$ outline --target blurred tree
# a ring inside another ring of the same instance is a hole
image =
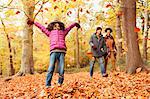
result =
[[[144,27],[143,40],[143,61],[146,62],[147,58],[147,54],[148,46],[147,48],[148,34],[148,30],[150,27],[149,28],[150,25],[149,20],[150,22],[150,18],[149,14],[150,16],[150,11],[148,9],[148,0],[146,0],[145,3],[144,16]]]
[[[6,27],[4,23],[2,18],[1,17],[1,22],[3,26],[4,31],[7,39],[9,51],[9,64],[7,70],[8,68],[8,75],[11,76],[15,74],[15,70],[13,66],[13,62],[12,49],[10,37],[7,32]]]

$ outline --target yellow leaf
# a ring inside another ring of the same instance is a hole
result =
[[[13,10],[9,10],[5,12],[5,14],[8,18],[10,15],[15,15],[14,11]]]

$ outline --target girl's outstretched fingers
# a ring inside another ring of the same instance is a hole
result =
[[[81,28],[80,24],[78,23],[76,23],[76,25],[77,29]]]

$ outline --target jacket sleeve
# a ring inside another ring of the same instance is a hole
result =
[[[89,43],[91,47],[94,46],[93,41],[93,36],[91,36]]]
[[[107,48],[105,38],[103,40],[103,48],[104,52],[107,52]]]
[[[33,23],[35,24],[35,26],[39,28],[42,32],[48,36],[49,36],[50,32],[49,33],[48,28],[47,30],[44,26],[37,22]]]
[[[76,23],[74,23],[72,24],[65,29],[65,34],[67,35],[70,30],[75,26],[76,26]]]
[[[113,47],[117,52],[117,49],[114,38],[113,39]]]

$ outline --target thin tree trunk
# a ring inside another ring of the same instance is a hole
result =
[[[80,67],[79,58],[79,42],[78,31],[77,29],[76,38],[76,65],[78,69]],[[77,15],[78,23],[80,23],[79,16],[79,8],[78,11]]]
[[[6,31],[6,27],[2,19],[1,20],[2,24],[4,28],[4,32],[5,32],[8,44],[9,52],[9,60],[8,71],[8,75],[11,76],[15,74],[15,70],[13,66],[13,61],[12,50],[11,43],[8,33]]]
[[[32,74],[34,73],[34,69],[33,54],[33,26],[29,26],[28,23],[27,25],[28,17],[25,22],[26,22],[26,24],[24,30],[24,34],[22,38],[22,53],[21,66],[20,70],[18,74],[19,75]],[[29,16],[29,18],[32,18],[33,20],[33,15],[35,7],[34,5],[35,1],[33,0],[22,0],[23,6],[24,4],[24,9],[25,13]],[[30,6],[26,4],[31,4]]]
[[[121,26],[121,20],[120,16],[117,16],[116,21],[116,31],[117,37],[116,35],[117,43],[117,54],[118,58],[120,58],[122,53],[122,43],[121,39],[122,39]]]
[[[117,12],[118,13],[116,17],[116,39],[117,39],[117,57],[118,57],[118,59],[120,59],[122,53],[122,42],[121,39],[122,39],[122,33],[121,33],[121,15],[120,15],[123,12],[119,11]],[[120,0],[117,0],[117,2],[119,4]],[[121,8],[120,9],[121,10]],[[120,14],[119,13],[120,13]]]
[[[2,54],[0,57],[0,75],[2,75]]]
[[[9,59],[10,63],[8,67],[9,67],[8,71],[9,69],[9,76],[11,76],[15,74],[15,69],[13,67],[13,62],[12,49],[10,39],[8,35],[7,36],[8,43],[9,51],[10,55],[9,53]]]
[[[127,53],[128,55],[127,50],[127,44],[126,40],[127,42],[126,34],[126,30],[127,32],[126,27],[126,22],[127,18],[125,16],[124,18],[126,11],[126,9],[124,7],[123,1],[121,2],[122,16],[122,33],[124,41],[122,42],[124,46],[123,50],[125,51],[123,52],[126,52],[125,58],[126,62],[126,67],[127,65],[127,58],[128,56]]]
[[[0,64],[0,75],[2,75],[2,61]]]
[[[126,29],[124,28],[125,35],[126,35],[127,51],[127,65],[126,72],[130,74],[135,73],[137,68],[140,67],[144,66],[143,65],[143,64],[140,52],[139,47],[137,40],[138,38],[138,34],[134,32],[134,30],[136,26],[136,0],[123,0],[123,18],[124,22],[123,20],[125,26],[123,26],[127,28]]]
[[[148,24],[149,26],[148,19],[148,14],[149,14],[147,9],[145,9],[144,16],[144,27],[143,40],[143,61],[146,62],[147,58],[147,45],[148,31]],[[147,5],[148,1],[146,1],[146,7],[149,7]]]

